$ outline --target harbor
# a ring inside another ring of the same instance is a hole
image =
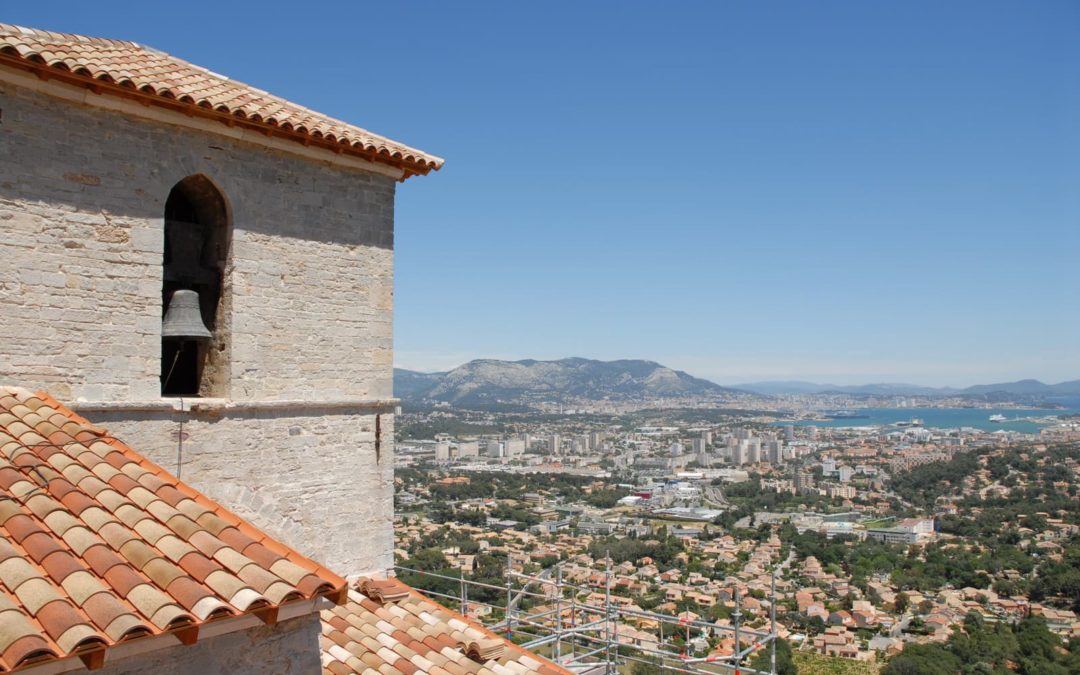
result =
[[[918,408],[860,408],[849,411],[851,415],[826,414],[817,418],[780,421],[775,425],[793,424],[797,426],[840,427],[886,427],[899,428],[919,426],[936,429],[948,429],[971,428],[987,431],[1004,430],[1025,433],[1037,433],[1043,428],[1060,423],[1068,416],[1080,414],[1080,410],[1074,408],[1049,410],[1039,409],[993,408],[950,408],[922,407]]]

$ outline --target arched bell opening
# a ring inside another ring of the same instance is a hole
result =
[[[205,175],[193,175],[182,180],[173,187],[166,201],[164,219],[164,245],[162,285],[161,392],[163,396],[226,396],[228,349],[224,284],[230,244],[230,225],[226,200],[221,192]]]

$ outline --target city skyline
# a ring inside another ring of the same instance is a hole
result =
[[[907,3],[893,7],[842,3],[774,6],[547,5],[541,10],[492,4],[325,7],[337,20],[302,38],[274,11],[256,17],[242,9],[196,2],[164,23],[150,9],[71,6],[9,8],[4,20],[22,25],[137,40],[328,113],[447,157],[438,181],[403,185],[396,221],[396,358],[401,367],[436,371],[476,358],[647,358],[722,383],[792,379],[843,384],[889,381],[956,386],[1030,378],[1054,383],[1080,375],[1080,277],[1073,262],[1080,243],[1079,92],[1074,75],[1080,54],[1075,28],[1080,10],[1072,3]],[[362,25],[407,27],[408,50],[399,31],[355,31]]]

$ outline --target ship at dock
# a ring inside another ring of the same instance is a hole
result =
[[[851,410],[835,410],[837,411],[826,412],[823,416],[828,419],[838,420],[851,419],[866,419],[868,416],[857,411]]]

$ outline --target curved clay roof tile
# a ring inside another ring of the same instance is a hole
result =
[[[0,388],[0,520],[0,668],[15,668],[35,660],[63,658],[88,649],[107,649],[117,642],[175,630],[234,613],[230,600],[243,606],[239,611],[263,609],[305,596],[300,586],[281,578],[277,571],[314,569],[314,579],[302,578],[302,587],[318,582],[326,595],[339,595],[345,581],[262,534],[114,439],[100,440],[107,434],[42,393],[35,397],[20,389]],[[59,429],[91,445],[50,443],[36,447],[25,445]],[[235,573],[197,552],[186,540],[196,538],[219,557],[243,566]],[[194,520],[166,502],[182,503]],[[46,486],[36,482],[43,477],[54,477]],[[252,557],[239,554],[238,547],[251,551]],[[271,571],[272,565],[298,563]],[[20,462],[32,465],[20,471]],[[15,591],[10,598],[3,589]]]
[[[11,670],[24,665],[53,658],[57,658],[58,654],[44,639],[36,635],[26,635],[15,640],[0,654],[0,659],[7,664],[7,669]]]

